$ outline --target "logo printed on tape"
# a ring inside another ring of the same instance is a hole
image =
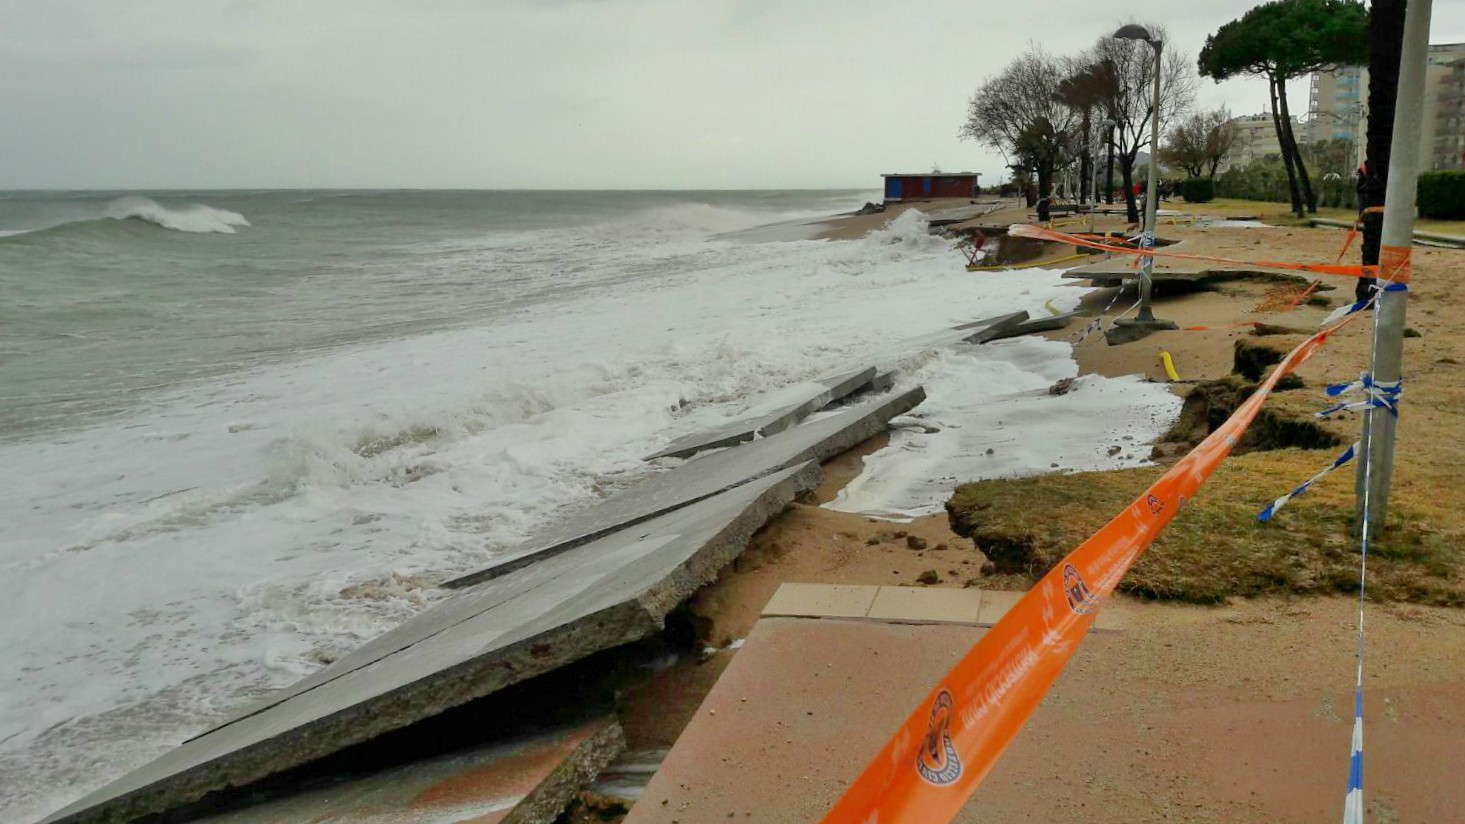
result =
[[[951,740],[949,728],[953,710],[953,698],[948,690],[942,689],[937,695],[932,707],[927,735],[918,753],[916,767],[919,774],[928,783],[938,786],[947,786],[957,781],[962,776],[962,766],[960,758]]]
[[[1068,604],[1075,613],[1084,614],[1092,612],[1098,605],[1098,600],[1091,592],[1076,568],[1073,564],[1066,564],[1063,571],[1064,589]]]
[[[1162,513],[1164,509],[1164,503],[1159,498],[1152,494],[1146,497],[1146,502],[1150,510],[1153,514],[1158,515]]]

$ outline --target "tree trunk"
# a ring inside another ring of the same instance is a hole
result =
[[[1083,129],[1083,148],[1080,158],[1080,203],[1089,202],[1093,181],[1092,154],[1091,138],[1092,134],[1089,109],[1084,109],[1081,128]]]
[[[1279,106],[1277,94],[1278,80],[1269,73],[1268,77],[1271,112],[1283,162],[1287,175],[1290,198],[1293,212],[1299,218],[1305,217],[1305,208],[1301,197],[1291,153],[1288,148],[1288,144],[1279,113]]]
[[[1106,204],[1111,205],[1115,202],[1113,197],[1114,183],[1115,153],[1113,139],[1113,126],[1108,131],[1107,149],[1108,149],[1107,169],[1105,181],[1105,200]]]
[[[1291,125],[1290,111],[1286,94],[1285,78],[1277,84],[1280,107],[1281,122],[1286,136],[1286,144],[1293,158],[1307,211],[1313,214],[1317,213],[1317,197],[1312,187],[1307,170]]]
[[[1041,222],[1046,222],[1051,219],[1052,184],[1054,160],[1049,159],[1039,163],[1037,171],[1038,185],[1037,218]]]
[[[1369,74],[1366,166],[1367,172],[1360,209],[1384,206],[1392,143],[1392,132],[1396,106],[1398,73],[1401,60],[1406,0],[1372,0],[1368,23],[1368,56]],[[1379,261],[1383,213],[1367,213],[1362,215],[1362,264],[1377,265]],[[1356,299],[1368,299],[1373,280],[1361,279],[1357,286]]]
[[[1127,221],[1132,224],[1140,221],[1133,185],[1133,159],[1125,156],[1119,158],[1126,210]]]

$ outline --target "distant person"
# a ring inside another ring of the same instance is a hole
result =
[[[1359,164],[1355,172],[1355,194],[1358,210],[1355,226],[1361,230],[1363,222],[1368,184],[1368,169],[1365,161]],[[1363,301],[1371,298],[1376,279],[1360,277],[1355,285],[1355,301]]]

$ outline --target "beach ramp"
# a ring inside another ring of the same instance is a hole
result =
[[[658,633],[668,612],[711,580],[744,549],[751,534],[819,480],[818,463],[807,461],[789,465],[637,525],[588,542],[450,597],[338,662],[50,816],[44,824],[127,821],[194,802],[210,792],[238,787],[336,752],[604,650]]]

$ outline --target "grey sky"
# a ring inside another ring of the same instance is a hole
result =
[[[1249,0],[1037,0],[1012,5],[968,0],[786,2],[747,0],[569,0],[542,2],[409,0],[5,0],[0,47],[0,188],[417,187],[510,188],[735,188],[876,187],[881,171],[972,169],[999,176],[1001,156],[955,137],[972,90],[1033,40],[1056,54],[1077,51],[1130,17],[1166,24],[1176,45],[1194,57],[1207,34],[1255,4]],[[1239,80],[1218,85],[1203,80],[1198,102],[1253,114],[1265,107],[1265,84]],[[1465,41],[1465,1],[1435,0],[1432,42]],[[1296,84],[1294,107],[1305,108],[1306,84]]]

